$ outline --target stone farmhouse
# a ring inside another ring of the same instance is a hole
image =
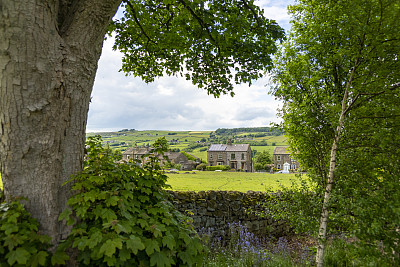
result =
[[[286,147],[275,147],[273,154],[273,156],[274,168],[280,170],[285,173],[289,173],[291,169],[292,170],[296,170],[300,168],[299,163],[294,159],[296,158],[291,157],[289,152]]]
[[[208,166],[227,165],[232,169],[245,171],[252,172],[253,170],[252,152],[249,144],[231,144],[229,141],[228,144],[212,144],[207,152],[207,158]]]
[[[164,155],[168,158],[170,162],[181,165],[181,170],[185,170],[190,171],[194,169],[202,161],[196,158],[196,161],[190,160],[181,152],[165,152]],[[146,147],[142,148],[134,147],[136,148],[130,148],[123,152],[122,155],[123,156],[122,160],[126,161],[133,160],[139,160],[138,165],[143,166],[148,160],[148,155],[150,152],[151,148]],[[165,161],[164,157],[159,156],[161,164],[162,165]]]

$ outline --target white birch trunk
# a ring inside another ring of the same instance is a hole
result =
[[[354,67],[350,75],[350,77],[345,89],[344,95],[342,100],[341,115],[340,113],[338,124],[333,142],[331,149],[330,159],[330,163],[328,179],[327,184],[325,190],[324,199],[320,221],[320,224],[318,236],[318,244],[316,257],[316,261],[317,267],[321,267],[324,265],[323,260],[324,255],[325,251],[326,239],[326,235],[329,217],[330,202],[330,198],[334,181],[334,173],[336,169],[336,161],[337,149],[339,141],[342,131],[345,117],[348,105],[348,94],[354,74],[356,67]]]

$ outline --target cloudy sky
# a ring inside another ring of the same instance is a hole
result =
[[[198,88],[183,78],[173,77],[163,77],[150,84],[143,83],[140,78],[125,75],[118,71],[121,67],[121,53],[112,50],[113,40],[109,39],[105,41],[99,65],[92,95],[92,101],[90,105],[87,128],[87,132],[100,131],[113,131],[126,128],[141,130],[215,130],[219,128],[251,127],[268,126],[272,122],[280,121],[276,116],[276,110],[280,103],[268,94],[268,77],[257,80],[250,87],[246,84],[236,85],[234,90],[235,94],[233,98],[225,94],[217,99]],[[290,17],[287,13],[287,5],[294,3],[294,0],[262,0],[255,2],[264,9],[267,18],[276,20],[282,27],[288,30]]]

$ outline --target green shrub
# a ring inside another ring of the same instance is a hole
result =
[[[230,170],[230,167],[227,165],[219,165],[215,166],[207,166],[206,169],[208,171],[214,171],[219,170],[226,171]]]
[[[38,222],[33,218],[30,215],[19,201],[13,201],[11,202],[4,202],[0,204],[0,266],[45,266],[59,264],[64,264],[68,257],[64,252],[58,252],[53,255],[47,250],[51,247],[51,239],[49,236],[40,234],[38,230]]]
[[[202,163],[196,166],[197,171],[198,170],[201,170],[202,171],[206,170],[207,166],[205,163]]]
[[[191,266],[202,261],[202,245],[188,218],[175,210],[170,202],[166,200],[167,194],[161,189],[166,186],[166,177],[158,164],[159,160],[156,156],[149,155],[150,160],[143,168],[139,168],[135,162],[123,163],[116,163],[112,151],[102,148],[99,136],[88,139],[88,154],[83,171],[71,180],[74,184],[73,188],[77,193],[68,202],[70,209],[64,210],[59,219],[66,219],[69,225],[75,224],[65,244],[79,249],[78,261],[83,266]],[[161,153],[163,149],[156,140],[154,154]]]

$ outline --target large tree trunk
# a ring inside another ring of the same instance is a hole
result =
[[[39,221],[41,230],[52,237],[55,244],[66,235],[68,230],[63,224],[58,222],[58,216],[65,207],[70,189],[61,185],[83,167],[82,163],[88,107],[106,28],[122,0],[62,0],[58,1],[10,0],[1,0],[0,5],[0,155],[1,172],[6,199],[17,197],[27,197],[26,206],[30,213]]]

